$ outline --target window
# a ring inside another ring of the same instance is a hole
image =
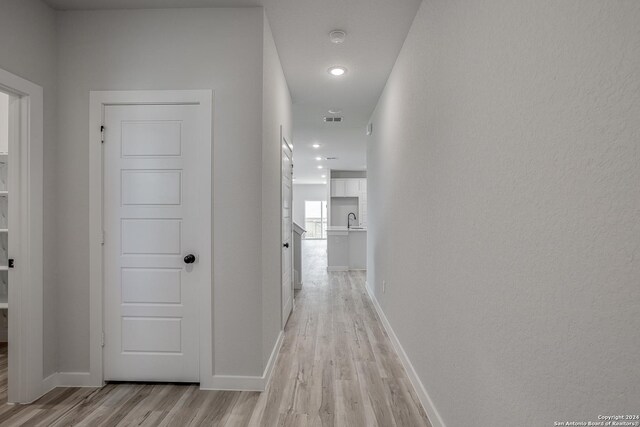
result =
[[[327,225],[327,201],[305,201],[305,228],[306,230],[305,239],[326,239],[327,235],[326,231]]]

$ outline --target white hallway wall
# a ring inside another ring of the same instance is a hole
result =
[[[56,15],[54,11],[46,6],[39,0],[1,0],[0,5],[0,68],[12,73],[43,87],[44,105],[44,215],[43,293],[44,304],[43,323],[44,376],[56,372],[58,340],[57,315],[58,298],[57,289],[57,274],[59,269],[69,269],[75,266],[61,267],[57,256],[59,252],[57,226],[58,215],[57,206],[58,187],[56,182],[57,162],[57,57]]]
[[[290,94],[268,20],[265,14],[264,19],[263,56],[263,137],[262,156],[263,160],[262,179],[262,238],[263,259],[262,269],[263,291],[263,362],[265,366],[270,356],[274,342],[281,329],[281,240],[281,146],[280,139],[281,125],[283,135],[290,143],[292,139],[292,104]]]
[[[595,419],[598,414],[637,413],[640,400],[640,315],[640,245],[640,73],[640,3],[634,0],[528,1],[500,1],[424,0],[372,119],[375,130],[368,147],[369,199],[369,283],[438,411],[448,426],[475,425],[485,427],[514,423],[525,426],[553,425],[554,420]],[[387,280],[386,293],[382,293],[382,280]]]
[[[293,215],[294,221],[304,228],[305,225],[305,201],[327,201],[327,185],[321,184],[294,184],[293,189]]]
[[[214,368],[216,374],[259,376],[264,372],[263,352],[262,261],[261,244],[247,244],[262,239],[262,182],[263,8],[238,9],[193,9],[62,12],[58,14],[59,52],[59,137],[57,170],[58,204],[58,263],[63,266],[59,273],[58,315],[60,331],[59,371],[87,371],[89,366],[88,173],[88,104],[90,90],[215,89],[213,129],[213,182],[214,282],[213,286]]]

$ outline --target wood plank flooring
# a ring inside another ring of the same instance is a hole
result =
[[[286,327],[283,345],[268,390],[262,393],[249,392],[201,391],[194,385],[123,383],[111,383],[102,388],[60,388],[52,391],[31,405],[0,405],[0,426],[7,426],[238,426],[289,426],[408,427],[431,426],[396,355],[364,289],[365,272],[326,273],[326,241],[305,241],[305,273],[303,289],[296,294],[296,308]],[[6,401],[6,346],[0,346],[0,398]]]

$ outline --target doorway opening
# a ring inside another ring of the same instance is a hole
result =
[[[323,240],[327,238],[327,201],[313,201],[305,200],[305,228],[306,232],[304,235],[304,239],[309,240]]]
[[[16,403],[29,403],[48,391],[43,375],[43,215],[43,88],[20,77],[0,69],[0,341],[5,341],[0,346],[0,398],[3,402]]]

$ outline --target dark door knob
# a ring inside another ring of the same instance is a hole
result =
[[[284,246],[282,247],[289,248],[289,243],[286,243],[282,245]]]
[[[184,262],[187,264],[191,264],[195,262],[196,260],[196,259],[195,255],[191,254],[189,254],[184,257]]]

